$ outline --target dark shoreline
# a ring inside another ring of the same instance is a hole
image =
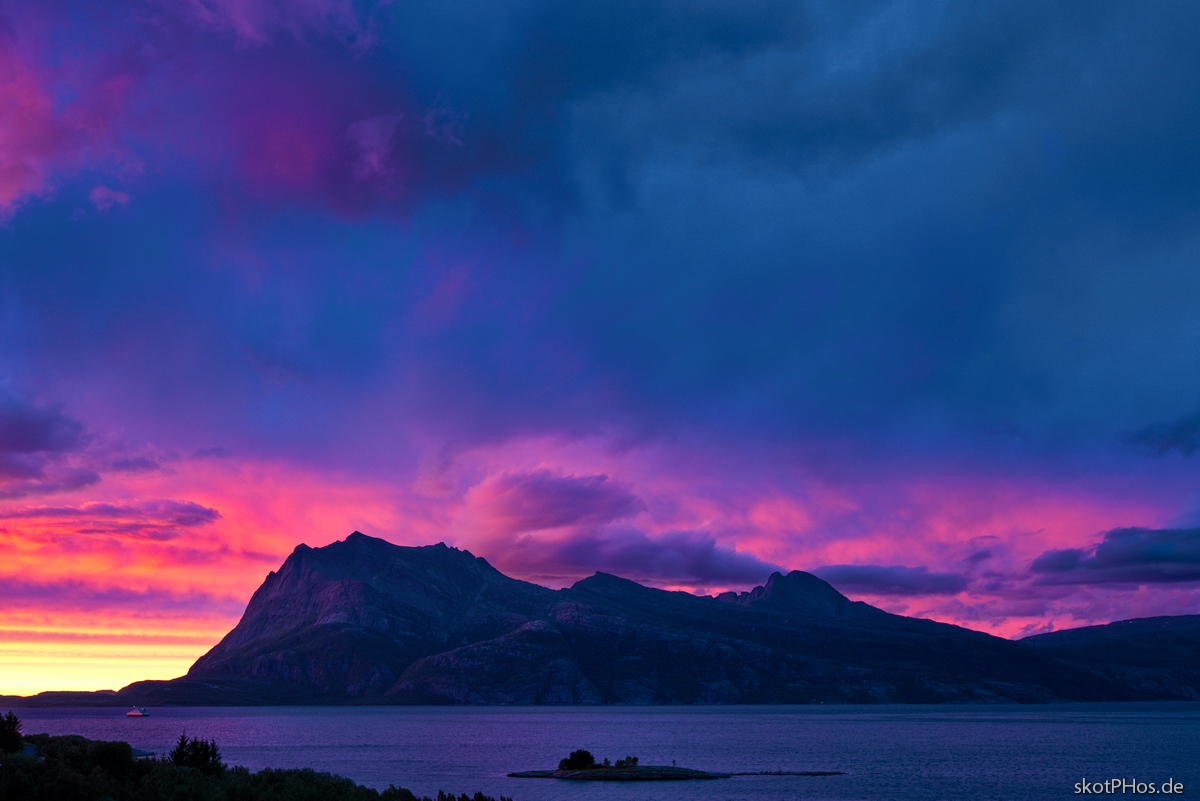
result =
[[[721,779],[739,776],[822,776],[847,775],[845,771],[760,771],[727,773],[704,771],[673,766],[638,766],[634,767],[598,767],[581,770],[533,770],[505,774],[513,778],[533,778],[575,781],[664,781]]]
[[[366,702],[341,697],[279,698],[269,691],[256,692],[246,687],[232,688],[228,696],[220,697],[219,689],[210,685],[210,691],[201,698],[175,697],[166,698],[143,692],[126,694],[126,691],[47,691],[30,696],[0,695],[0,709],[67,708],[126,709],[136,706],[151,708],[193,707],[208,708],[237,707],[412,707],[430,706],[465,708],[569,707],[578,708],[665,708],[669,707],[712,708],[743,706],[759,708],[841,706],[867,709],[890,706],[933,708],[942,707],[970,707],[987,708],[999,706],[1046,707],[1067,705],[1085,707],[1109,705],[1200,703],[1199,699],[1125,699],[1074,701],[1010,701],[998,704],[981,702],[914,702],[858,703],[850,701],[830,701],[770,703],[708,704],[569,704],[556,705],[516,704],[380,703],[376,698]]]

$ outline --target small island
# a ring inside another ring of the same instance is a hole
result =
[[[580,749],[561,760],[556,770],[536,770],[508,773],[509,778],[546,778],[577,781],[648,781],[718,779],[749,775],[788,775],[811,776],[844,775],[842,771],[808,771],[786,772],[782,771],[737,773],[718,773],[674,766],[640,766],[638,757],[628,756],[611,764],[607,758],[601,763],[597,763],[590,752]]]

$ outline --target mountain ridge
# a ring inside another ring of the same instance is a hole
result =
[[[1087,649],[1096,635],[1083,635],[1086,647],[1046,635],[1015,642],[945,623],[896,615],[847,598],[822,579],[799,570],[772,574],[765,584],[747,592],[700,596],[651,588],[602,571],[557,591],[506,576],[481,557],[443,544],[407,547],[357,533],[318,549],[300,544],[253,594],[239,623],[178,680],[136,682],[116,693],[100,694],[87,703],[122,704],[653,704],[958,702],[989,703],[1200,698],[1200,673],[1173,664],[1166,646],[1162,663],[1139,666],[1106,662]]]

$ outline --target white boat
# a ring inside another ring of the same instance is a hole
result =
[[[145,717],[150,715],[144,708],[134,706],[134,708],[129,711],[125,713],[127,717]]]

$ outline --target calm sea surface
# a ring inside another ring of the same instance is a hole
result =
[[[793,799],[848,799],[906,801],[922,799],[1061,799],[1073,797],[1076,781],[1120,777],[1161,783],[1170,779],[1184,783],[1184,795],[1200,796],[1200,703],[1021,706],[872,706],[517,708],[375,707],[153,708],[151,718],[125,718],[123,709],[19,709],[26,733],[79,734],[96,739],[125,740],[144,750],[164,752],[181,733],[217,740],[227,762],[250,767],[307,767],[332,772],[379,789],[393,783],[427,796],[441,790],[511,796],[517,801],[767,801]],[[506,778],[509,771],[549,768],[575,748],[586,748],[599,757],[639,756],[642,764],[672,764],[715,771],[840,770],[849,775],[821,777],[741,777],[710,781],[633,783],[580,783]]]

